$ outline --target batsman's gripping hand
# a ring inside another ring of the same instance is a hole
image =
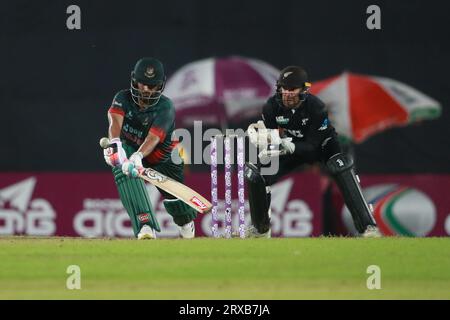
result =
[[[109,166],[114,167],[122,165],[127,159],[126,154],[122,146],[122,144],[119,138],[115,138],[110,140],[110,145],[109,143],[108,147],[103,150],[104,156],[105,161]]]
[[[140,152],[136,152],[131,155],[131,156],[129,160],[125,161],[122,165],[122,172],[126,175],[130,177],[136,178],[139,174],[139,173],[143,168],[142,162],[143,154]]]

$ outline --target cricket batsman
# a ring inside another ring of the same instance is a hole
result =
[[[166,80],[163,65],[159,60],[149,57],[138,60],[131,74],[131,88],[119,91],[114,98],[108,112],[110,146],[104,150],[104,157],[107,164],[111,166],[121,201],[130,218],[134,234],[139,239],[156,239],[156,233],[161,231],[143,180],[136,177],[137,171],[143,167],[150,167],[175,180],[182,183],[184,179],[183,169],[184,164],[181,158],[176,161],[172,161],[172,152],[174,157],[178,156],[176,143],[170,139],[175,128],[175,111],[171,100],[162,94]],[[163,204],[179,228],[181,238],[193,238],[195,234],[194,220],[197,215],[196,211],[180,200],[158,188],[164,198]]]
[[[250,142],[263,149],[259,156],[260,160],[265,157],[269,162],[272,156],[279,156],[279,171],[273,175],[261,175],[261,165],[246,163],[245,174],[248,192],[252,224],[247,230],[247,237],[270,237],[270,185],[274,184],[279,178],[300,166],[306,164],[322,163],[328,172],[334,179],[340,190],[352,216],[356,228],[363,237],[376,237],[381,236],[371,211],[362,194],[358,178],[355,174],[353,161],[347,154],[343,153],[334,128],[329,121],[325,105],[319,98],[308,92],[311,85],[308,81],[307,73],[303,68],[296,66],[289,66],[282,70],[276,84],[277,89],[275,95],[269,98],[263,107],[262,120],[250,125],[247,132],[249,136]],[[272,141],[278,141],[279,149],[277,153],[267,149]],[[279,136],[274,139],[274,134]]]

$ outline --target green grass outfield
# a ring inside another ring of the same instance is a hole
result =
[[[264,239],[219,239],[201,238],[190,240],[181,239],[148,241],[104,239],[0,237],[0,299],[203,299],[410,299],[450,299],[450,238],[383,238],[379,239],[329,238]],[[68,265],[78,265],[81,269],[81,290],[70,290],[66,289],[66,281],[69,276],[66,272]],[[370,264],[381,267],[381,290],[367,290],[367,268]]]

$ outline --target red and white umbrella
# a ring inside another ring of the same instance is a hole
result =
[[[238,121],[255,116],[261,112],[261,107],[270,95],[274,94],[276,81],[279,75],[279,70],[261,60],[234,56],[223,58],[208,58],[187,64],[173,74],[167,82],[165,93],[175,103],[176,115],[178,125],[186,126],[191,125],[196,120],[200,120],[206,123],[225,126],[230,121]]]
[[[393,79],[348,73],[344,73],[312,84],[311,92],[319,97],[327,105],[331,122],[339,134],[359,144],[372,135],[390,127],[406,125],[415,121],[436,118],[441,114],[441,107],[439,102],[409,86]]]

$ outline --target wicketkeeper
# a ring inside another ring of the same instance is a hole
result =
[[[279,178],[301,165],[321,162],[338,185],[351,214],[356,228],[363,236],[368,237],[381,236],[371,211],[362,194],[358,179],[354,172],[353,161],[348,155],[343,153],[334,128],[329,121],[325,105],[320,99],[308,92],[311,85],[308,81],[307,74],[303,68],[296,66],[289,66],[282,70],[276,85],[277,89],[276,94],[268,99],[263,108],[262,117],[263,121],[250,125],[247,132],[252,143],[263,149],[259,156],[263,163],[275,156],[279,156],[279,171],[273,175],[262,175],[259,165],[247,163],[245,171],[250,207],[252,224],[247,231],[247,237],[270,237],[270,185],[274,184]],[[270,144],[279,144],[279,150],[269,150]]]
[[[166,79],[162,63],[154,58],[142,58],[136,64],[131,74],[131,88],[119,91],[115,96],[108,112],[110,147],[104,150],[104,157],[107,164],[111,166],[122,204],[127,211],[130,218],[134,234],[139,239],[156,239],[156,231],[160,232],[160,226],[156,218],[143,180],[136,178],[138,169],[145,167],[150,167],[167,176],[182,183],[184,178],[183,171],[184,164],[181,158],[176,159],[177,164],[172,161],[172,153],[177,156],[176,144],[170,139],[175,128],[175,111],[171,100],[162,94],[165,85]],[[179,226],[180,234],[183,238],[193,238],[195,234],[194,220],[197,215],[196,211],[182,201],[159,189],[165,199],[163,203],[168,213],[172,216],[175,223]]]

